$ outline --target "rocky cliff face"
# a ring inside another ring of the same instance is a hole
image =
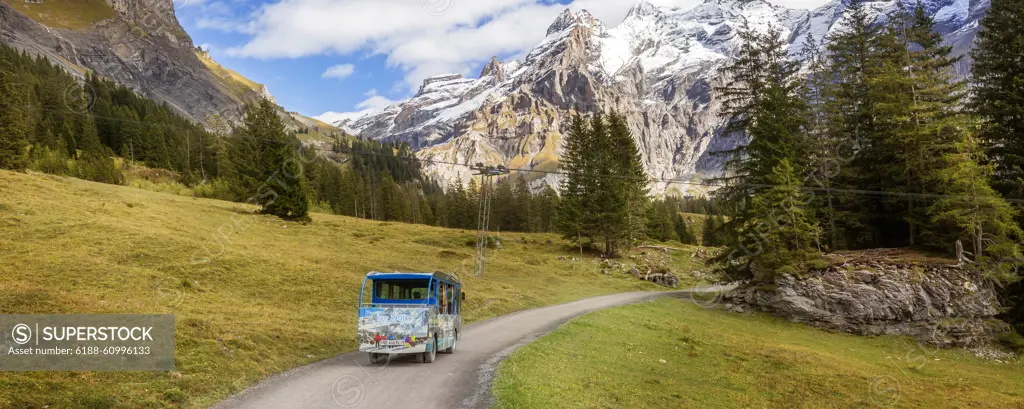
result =
[[[54,26],[34,13],[23,13],[16,3],[25,0],[5,0],[0,5],[0,41],[20,49],[46,56],[50,60],[63,66],[67,71],[81,75],[89,71],[127,86],[144,96],[166,103],[188,118],[207,124],[215,114],[233,124],[241,118],[241,102],[260,97],[258,90],[238,90],[212,74],[196,56],[194,45],[175,17],[172,0],[125,0],[85,1],[80,7],[110,7],[113,11],[110,16],[96,21],[87,21],[79,27],[63,28]],[[51,0],[35,2],[42,7]]]
[[[736,34],[746,20],[753,28],[766,30],[770,26],[781,29],[795,55],[809,34],[819,41],[836,29],[845,9],[838,0],[813,11],[787,9],[761,0],[708,0],[688,10],[659,8],[643,1],[634,7],[620,24],[611,29],[585,11],[563,13],[547,28],[547,37],[522,60],[503,62],[493,59],[475,80],[453,74],[427,79],[415,96],[378,113],[341,124],[364,137],[410,143],[440,180],[468,182],[470,170],[457,164],[487,163],[542,171],[525,175],[554,185],[558,175],[543,172],[556,170],[568,117],[575,112],[605,112],[613,110],[626,115],[643,155],[646,170],[653,178],[675,181],[654,183],[652,192],[701,193],[706,188],[690,182],[721,171],[722,161],[708,153],[730,148],[743,141],[731,140],[720,133],[723,123],[713,89],[722,83],[720,71],[735,55],[739,45]],[[951,43],[961,52],[968,50],[977,29],[977,21],[987,7],[987,1],[931,0],[926,5]],[[872,12],[881,17],[897,6],[895,0],[868,3]]]
[[[724,296],[725,308],[735,311],[749,307],[779,315],[790,320],[829,329],[864,335],[909,335],[922,342],[941,347],[967,347],[983,345],[991,341],[996,333],[1009,327],[993,318],[1000,309],[994,290],[987,281],[972,271],[945,263],[887,259],[885,249],[869,251],[858,260],[838,263],[819,271],[811,271],[806,279],[786,275],[776,281],[776,288],[766,289],[759,287],[740,288]]]

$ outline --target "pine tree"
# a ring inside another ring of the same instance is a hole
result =
[[[1014,221],[1017,212],[987,184],[991,169],[978,163],[982,152],[975,138],[966,133],[955,142],[953,151],[945,155],[943,159],[949,166],[939,172],[936,176],[945,187],[944,196],[939,199],[928,209],[932,221],[940,228],[950,232],[948,242],[961,238],[969,239],[974,257],[982,261],[989,252],[1009,261],[1023,259],[1014,245],[1015,239],[1024,238],[1021,229]],[[1017,277],[999,277],[1004,281],[1013,281]]]
[[[738,234],[742,237],[746,236],[757,237],[756,245],[761,251],[752,257],[736,252],[732,261],[748,261],[751,277],[758,282],[774,282],[775,277],[784,274],[801,274],[821,259],[817,247],[820,230],[813,215],[804,205],[809,201],[788,158],[782,159],[767,178],[771,187],[762,190],[751,198],[748,212],[758,216],[745,218],[744,224],[738,227]]]
[[[732,175],[722,179],[728,184],[715,194],[736,210],[724,226],[729,233],[725,250],[709,260],[733,279],[753,278],[770,282],[774,276],[763,273],[758,269],[777,268],[801,262],[793,256],[817,251],[817,225],[812,211],[807,210],[810,199],[792,192],[803,188],[796,175],[804,175],[808,157],[804,137],[808,116],[808,104],[802,99],[803,85],[797,73],[799,63],[789,60],[784,42],[779,32],[773,28],[766,33],[757,33],[745,27],[739,35],[743,41],[739,58],[725,70],[730,79],[725,86],[717,89],[723,100],[723,113],[729,120],[727,132],[741,132],[749,138],[749,142],[728,153],[727,171]],[[785,214],[777,214],[776,208],[785,209]]]
[[[511,185],[511,181],[507,179],[503,179],[494,183],[492,194],[492,212],[490,225],[492,230],[501,231],[518,230],[517,220],[518,216],[516,213],[513,190]]]
[[[512,203],[513,215],[509,230],[524,231],[535,231],[532,225],[531,221],[534,217],[533,212],[533,194],[524,176],[518,175],[514,180]]]
[[[381,171],[377,179],[378,183],[378,198],[380,204],[381,214],[380,219],[388,221],[395,220],[402,220],[406,215],[402,206],[399,188],[394,179],[388,170]]]
[[[844,147],[845,141],[829,132],[827,106],[833,90],[832,75],[825,55],[813,35],[808,34],[801,52],[803,63],[807,71],[802,89],[802,97],[808,104],[807,134],[804,140],[807,144],[804,148],[808,155],[807,183],[821,192],[814,197],[814,206],[817,210],[817,218],[822,221],[823,237],[827,238],[827,247],[834,250],[838,244],[837,212],[838,196],[834,189],[835,179],[847,158],[849,146]]]
[[[538,232],[551,232],[556,230],[556,221],[557,217],[556,213],[560,205],[560,199],[557,192],[549,185],[545,184],[541,191],[537,194],[533,196],[533,201],[531,213],[533,217],[531,230]]]
[[[679,239],[679,234],[677,230],[676,220],[673,216],[674,210],[669,203],[662,201],[655,201],[649,208],[646,218],[647,223],[646,230],[646,237],[660,241],[668,241],[671,239]]]
[[[1019,57],[1024,54],[1024,43],[1021,38],[1024,27],[1024,0],[992,0],[986,16],[981,19],[980,28],[972,55],[974,62],[971,79],[973,86],[972,110],[981,118],[981,138],[988,159],[994,167],[992,186],[1005,197],[1024,198],[1024,121],[1024,66]]]
[[[910,105],[909,130],[911,144],[907,145],[905,156],[909,156],[908,167],[913,169],[907,185],[916,184],[917,188],[908,192],[908,219],[913,225],[920,225],[922,236],[926,241],[948,248],[948,244],[932,226],[924,210],[926,204],[914,199],[916,193],[923,197],[931,193],[950,195],[958,194],[947,176],[949,168],[961,166],[976,167],[981,157],[974,152],[976,144],[966,125],[969,121],[962,111],[965,94],[965,82],[957,79],[954,70],[960,58],[952,56],[952,47],[943,44],[943,37],[935,28],[935,23],[919,2],[908,19],[907,40],[908,72],[913,81],[911,85],[912,101]],[[979,180],[987,182],[987,175],[979,174]],[[970,159],[972,164],[962,164],[957,161]],[[912,235],[910,245],[917,244]]]
[[[28,93],[16,72],[13,64],[5,59],[0,59],[0,169],[11,169],[20,170],[25,168],[27,164],[25,153],[28,146],[28,126],[23,108],[28,97]]]
[[[593,235],[603,244],[603,257],[612,257],[621,243],[630,239],[629,234],[631,230],[627,224],[630,215],[628,205],[629,196],[625,189],[624,176],[621,171],[624,166],[616,157],[619,146],[615,144],[615,138],[612,134],[612,117],[607,122],[601,114],[592,116],[590,128],[591,152],[587,153],[591,159],[588,164],[588,172],[595,176],[593,182],[595,187],[590,189],[585,201],[586,214],[585,221],[589,217]]]
[[[827,96],[823,105],[827,130],[827,139],[840,148],[836,151],[844,160],[830,188],[849,189],[882,190],[878,165],[886,162],[884,157],[890,153],[876,143],[880,131],[873,112],[877,110],[879,94],[873,91],[871,79],[885,57],[879,53],[875,43],[880,33],[880,26],[876,24],[863,0],[847,0],[841,29],[826,40],[825,71],[832,74],[825,90]],[[869,197],[846,194],[834,194],[834,209],[831,213],[829,228],[829,242],[834,248],[871,246],[880,242],[879,233],[874,230],[878,217],[885,215],[880,203]]]
[[[608,159],[616,173],[611,179],[615,190],[624,199],[625,203],[620,205],[623,209],[624,215],[618,216],[624,218],[622,225],[622,235],[627,245],[631,246],[645,236],[645,218],[650,204],[648,187],[649,179],[643,167],[641,153],[630,131],[625,117],[613,112],[609,117],[609,140]],[[667,220],[671,231],[671,216]]]
[[[921,123],[914,116],[917,100],[917,76],[915,72],[908,27],[911,23],[903,7],[900,5],[870,41],[875,56],[874,63],[867,71],[869,94],[873,103],[873,132],[865,139],[864,148],[854,160],[854,166],[862,175],[858,182],[869,190],[896,193],[874,201],[876,214],[870,215],[872,227],[884,245],[897,246],[915,245],[920,226],[923,222],[917,195],[928,191],[924,178],[930,166],[924,163],[924,153],[930,148],[928,134],[921,129]]]
[[[296,147],[297,142],[288,135],[274,105],[270,102],[264,99],[258,102],[247,105],[243,125],[239,132],[240,138],[235,143],[236,147],[231,157],[234,174],[234,184],[239,197],[260,206],[262,213],[275,215],[285,219],[303,220],[308,218],[308,190]]]
[[[583,240],[590,233],[586,207],[588,196],[594,187],[593,176],[590,172],[592,158],[588,156],[593,153],[592,144],[590,139],[592,135],[583,118],[577,114],[570,119],[570,125],[564,144],[564,152],[560,160],[559,169],[563,176],[560,185],[560,199],[557,212],[557,225],[564,238],[578,245],[582,254],[584,245]]]
[[[648,178],[642,167],[639,151],[623,117],[613,113],[607,119],[598,114],[586,121],[577,115],[572,118],[560,167],[563,175],[558,213],[558,227],[565,238],[577,243],[582,253],[585,238],[591,243],[599,242],[605,257],[614,257],[622,247],[631,245],[643,237],[648,203],[647,190]]]
[[[698,239],[693,229],[690,225],[690,220],[677,213],[675,223],[676,234],[679,241],[684,244],[693,245],[698,245]]]
[[[725,246],[728,242],[728,234],[725,230],[726,221],[722,215],[708,215],[703,221],[701,243],[702,246],[710,247]]]

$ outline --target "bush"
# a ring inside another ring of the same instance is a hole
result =
[[[59,175],[67,175],[69,172],[70,164],[64,149],[51,149],[47,147],[37,145],[32,147],[30,155],[30,169],[45,173]]]
[[[229,201],[234,199],[229,182],[224,179],[216,179],[210,182],[197,185],[192,188],[193,196],[203,198],[209,198]]]
[[[326,214],[335,214],[330,204],[326,202],[322,201],[320,202],[310,201],[309,212],[321,213]]]
[[[1024,336],[1016,332],[1012,331],[1000,334],[997,338],[999,344],[1013,351],[1018,354],[1024,354]]]
[[[69,175],[77,178],[109,184],[124,184],[124,177],[121,171],[117,166],[113,158],[104,153],[96,152],[83,153],[77,160],[69,158],[67,153],[61,148],[52,149],[46,146],[36,145],[30,149],[30,169],[50,174],[61,175]]]
[[[130,182],[129,186],[145,190],[182,196],[226,200],[231,201],[233,197],[229,183],[223,179],[216,179],[211,182],[199,184],[191,188],[181,183],[175,182],[156,182],[146,179],[135,179]]]
[[[180,183],[174,182],[154,182],[147,179],[134,179],[128,186],[150,191],[173,194],[183,196],[193,196],[193,190]]]
[[[492,249],[497,247],[497,243],[498,241],[496,237],[492,236],[487,236],[487,247]],[[476,237],[472,237],[470,238],[466,238],[465,242],[464,242],[467,247],[476,247],[477,243]]]
[[[79,158],[75,163],[72,175],[79,178],[103,183],[114,184],[124,184],[124,177],[112,158],[103,154],[97,153],[86,153]]]

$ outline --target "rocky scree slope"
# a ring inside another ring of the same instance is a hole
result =
[[[564,131],[571,113],[615,110],[626,115],[643,155],[645,169],[654,179],[666,179],[684,183],[655,182],[653,193],[702,193],[707,187],[692,183],[721,170],[722,158],[708,153],[728,149],[742,142],[723,135],[718,102],[712,89],[722,84],[721,70],[736,54],[740,43],[736,35],[745,22],[756,29],[778,28],[790,44],[790,53],[795,56],[810,34],[819,42],[838,27],[844,8],[838,0],[811,11],[789,9],[760,0],[708,0],[689,9],[660,8],[643,1],[632,8],[624,20],[612,29],[586,11],[565,11],[548,27],[545,38],[521,60],[503,62],[492,58],[475,80],[455,73],[426,79],[414,96],[374,114],[337,124],[362,137],[409,143],[435,175],[444,182],[469,182],[470,170],[462,165],[480,162],[541,171],[525,174],[532,180],[557,185],[558,175],[544,172],[556,171]],[[977,29],[977,21],[987,8],[988,0],[927,0],[927,8],[959,52],[967,52]],[[897,6],[896,1],[878,1],[867,5],[880,19]]]

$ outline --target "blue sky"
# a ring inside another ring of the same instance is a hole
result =
[[[617,24],[638,0],[174,0],[178,19],[197,45],[209,50],[217,62],[267,86],[281,106],[313,117],[333,110],[328,118],[353,117],[359,113],[381,109],[388,104],[414,94],[424,77],[455,72],[474,77],[493,55],[503,60],[523,55],[543,38],[547,27],[566,6],[576,10],[585,8],[611,27]],[[811,8],[822,4],[824,0],[770,0],[789,7]],[[647,0],[659,6],[689,7],[700,0]]]

